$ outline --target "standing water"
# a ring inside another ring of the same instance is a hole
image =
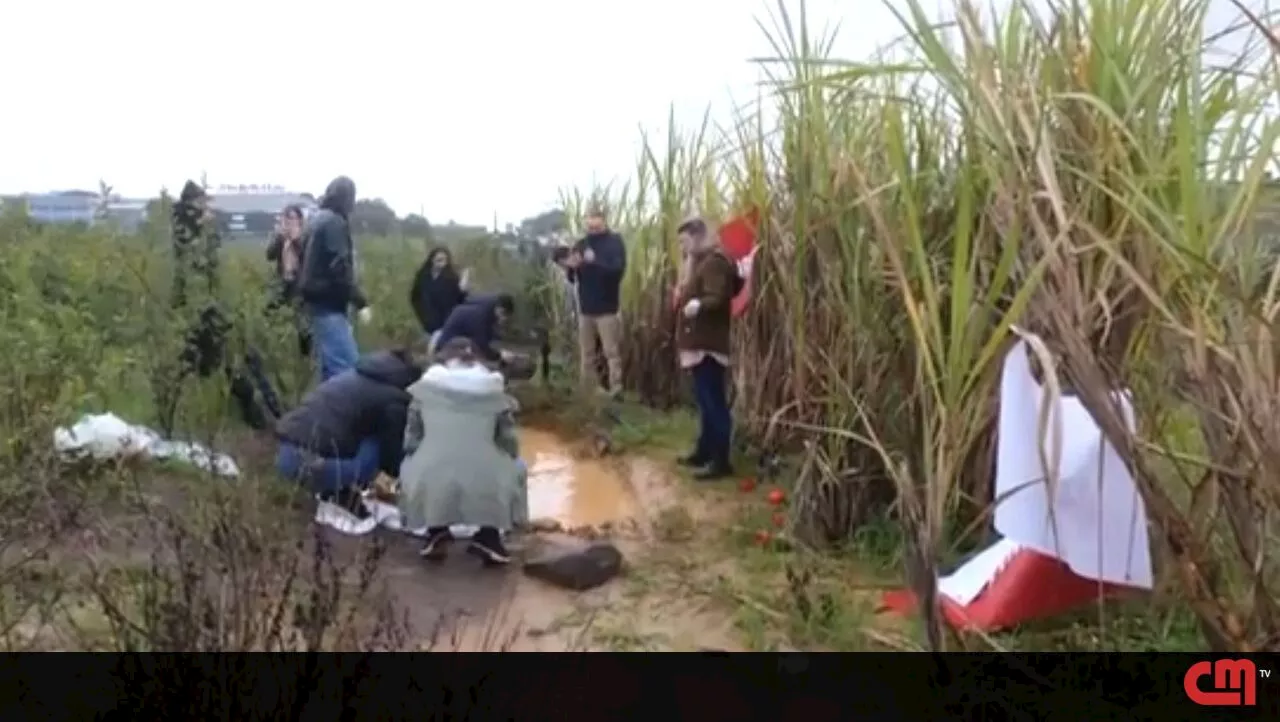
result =
[[[536,429],[523,428],[519,430],[520,452],[529,467],[529,515],[531,519],[553,519],[566,527],[595,526],[632,517],[635,511],[635,499],[625,475],[604,460],[575,458],[565,442],[552,433]]]

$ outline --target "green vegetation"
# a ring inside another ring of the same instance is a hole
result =
[[[1236,27],[1238,57],[1206,53],[1204,0],[1049,2],[1047,11],[1016,0],[1006,14],[993,19],[977,3],[957,2],[952,26],[933,25],[922,3],[896,3],[905,39],[879,60],[856,64],[826,57],[830,43],[807,26],[803,13],[780,6],[769,32],[778,56],[765,64],[773,79],[761,101],[780,118],[776,128],[755,114],[739,118],[728,130],[672,128],[664,142],[650,142],[631,183],[607,193],[616,225],[627,229],[633,262],[626,282],[627,374],[645,401],[662,407],[680,396],[680,374],[667,347],[673,314],[666,300],[675,274],[675,226],[690,209],[718,218],[750,206],[764,212],[753,308],[737,337],[738,415],[761,446],[799,453],[806,473],[795,479],[795,534],[812,546],[844,543],[889,514],[903,528],[903,564],[918,593],[928,594],[940,561],[978,540],[954,530],[982,529],[990,506],[995,380],[1014,323],[1041,337],[1055,362],[1043,372],[1051,389],[1071,388],[1086,403],[1134,472],[1149,512],[1160,571],[1160,603],[1193,613],[1204,644],[1219,651],[1273,647],[1279,638],[1274,523],[1280,443],[1276,426],[1275,265],[1267,260],[1269,215],[1257,212],[1280,123],[1266,108],[1278,88],[1267,48],[1250,22]],[[1113,388],[1133,389],[1138,431],[1127,432],[1106,395]],[[948,644],[933,614],[925,620],[929,647]],[[569,216],[578,216],[585,195],[571,194]]]

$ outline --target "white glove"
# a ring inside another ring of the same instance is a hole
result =
[[[688,301],[683,308],[683,313],[686,318],[693,318],[698,314],[700,307],[700,299],[693,299]]]
[[[373,317],[372,307],[366,306],[357,312],[357,317],[360,323],[366,325],[372,321]]]

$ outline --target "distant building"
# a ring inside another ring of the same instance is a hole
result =
[[[44,193],[29,193],[7,198],[4,202],[22,206],[30,220],[42,223],[80,223],[91,225],[102,220],[115,220],[123,230],[134,231],[145,217],[148,200],[124,199],[113,195],[104,203],[97,192],[77,190]]]
[[[305,217],[309,217],[317,208],[316,200],[309,194],[288,192],[280,186],[252,185],[224,186],[212,189],[211,204],[218,216],[220,226],[224,233],[234,236],[266,236],[273,231],[278,217],[285,207],[292,204],[302,206]]]
[[[147,217],[147,211],[151,201],[145,200],[135,200],[114,198],[108,201],[105,211],[107,219],[114,223],[120,230],[130,233],[137,231]]]
[[[99,205],[99,195],[93,191],[73,190],[39,194],[23,194],[22,199],[26,205],[27,215],[33,220],[44,223],[76,223],[93,224]]]

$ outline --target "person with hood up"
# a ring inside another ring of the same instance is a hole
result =
[[[348,313],[352,307],[358,310],[362,323],[371,320],[371,311],[356,282],[353,241],[348,220],[355,206],[356,192],[354,182],[341,175],[329,184],[320,202],[320,209],[309,223],[304,238],[302,263],[298,279],[298,291],[310,317],[313,343],[317,353],[321,382],[350,368],[356,363],[359,352]]]
[[[507,322],[514,312],[514,299],[509,293],[477,296],[453,309],[438,332],[432,351],[443,347],[455,338],[464,338],[471,342],[482,361],[491,364],[500,364],[512,358],[512,354],[496,349],[493,345],[499,334],[499,328]]]
[[[153,377],[160,430],[167,436],[173,433],[179,401],[187,378],[192,375],[207,378],[221,370],[230,382],[230,391],[246,424],[255,429],[266,429],[269,424],[267,414],[278,415],[280,403],[261,368],[261,357],[251,348],[244,349],[243,365],[237,365],[235,355],[230,352],[233,326],[219,305],[218,254],[220,247],[217,219],[205,187],[188,179],[172,208],[174,267],[172,306],[176,312],[188,317],[183,346],[173,367],[164,369]]]
[[[452,539],[450,526],[465,525],[479,527],[467,550],[490,566],[511,561],[502,539],[502,530],[513,529],[528,522],[527,471],[519,456],[514,420],[515,403],[505,392],[503,376],[482,364],[472,343],[459,337],[446,343],[423,377],[409,387],[410,403],[404,439],[405,462],[401,465],[399,507],[405,528],[426,530],[426,540],[420,555],[429,560],[442,560]]]
[[[317,493],[323,504],[316,518],[336,517],[347,523],[356,523],[370,517],[360,495],[382,471],[394,478],[398,476],[403,455],[402,448],[410,397],[406,389],[422,376],[422,367],[407,349],[374,352],[358,359],[354,367],[322,383],[305,396],[300,404],[277,422],[276,433],[279,443],[276,463],[278,473],[287,479],[309,484]]]
[[[431,250],[415,275],[410,294],[410,304],[430,343],[435,335],[443,326],[452,311],[468,299],[469,272],[464,270],[460,275],[453,264],[450,251],[441,245]]]

